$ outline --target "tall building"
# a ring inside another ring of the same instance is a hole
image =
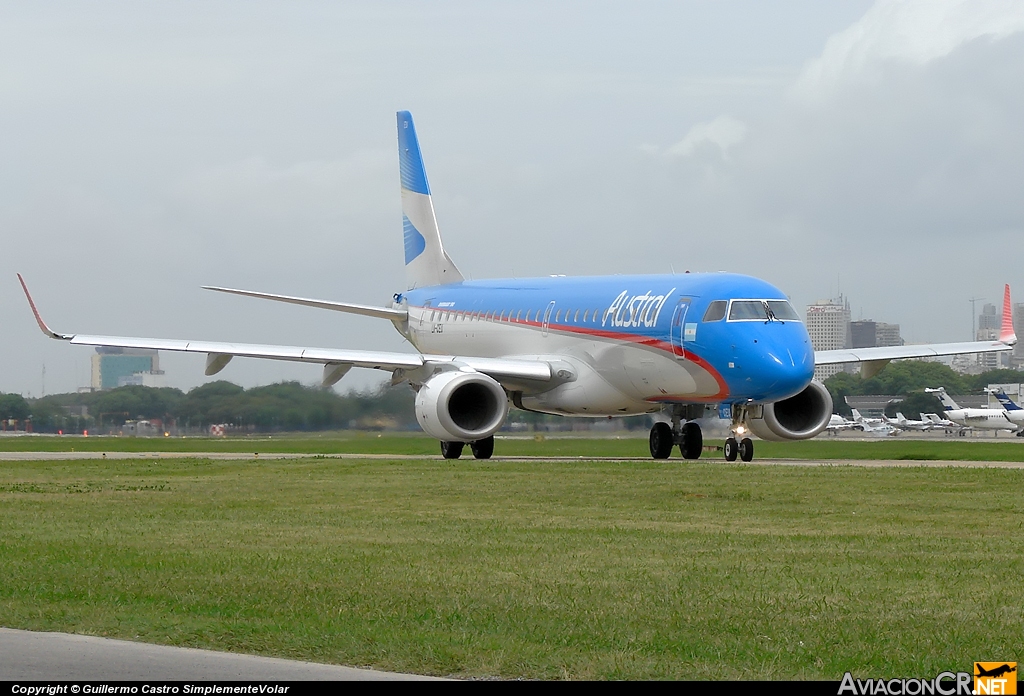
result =
[[[987,302],[982,308],[982,312],[977,318],[977,329],[975,339],[979,341],[992,340],[998,340],[1001,324],[1001,314],[997,314],[996,305]],[[977,355],[977,361],[983,370],[999,369],[1002,365],[1001,353],[983,353]]]
[[[840,295],[837,299],[820,301],[807,306],[806,327],[815,350],[832,350],[852,347],[849,302]],[[815,367],[815,379],[823,380],[843,370],[842,364]]]
[[[851,321],[850,328],[851,348],[864,348],[880,346],[899,346],[904,344],[900,334],[900,325],[867,320]]]
[[[163,372],[159,368],[159,358],[157,350],[131,349],[108,347],[98,347],[92,357],[91,385],[94,390],[110,389],[131,384],[139,384],[147,386],[163,386]]]
[[[881,322],[876,323],[876,346],[901,346],[905,344],[900,332],[900,325]]]
[[[1015,303],[1013,307],[1013,314],[1012,319],[1015,332],[1024,339],[1024,303]],[[1024,366],[1024,340],[1020,340],[1015,346],[1012,353],[1012,363],[1015,368],[1020,369]]]
[[[851,348],[865,348],[877,346],[876,322],[868,320],[863,320],[859,321],[854,321],[850,323]]]

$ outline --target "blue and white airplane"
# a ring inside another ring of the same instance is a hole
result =
[[[1018,429],[1016,433],[1017,437],[1024,437],[1024,409],[1010,398],[1003,389],[999,389],[994,392],[995,397],[1003,409],[1008,420],[1012,423],[1016,425]]]
[[[541,278],[467,281],[443,248],[421,153],[410,112],[397,113],[407,290],[396,294],[390,307],[368,306],[216,287],[212,290],[357,314],[391,321],[419,352],[413,354],[318,348],[54,333],[42,320],[22,279],[22,285],[42,332],[71,344],[206,353],[206,375],[217,374],[235,356],[322,363],[324,387],[335,384],[352,366],[391,371],[393,384],[407,381],[416,392],[415,414],[423,430],[440,441],[443,457],[458,458],[467,442],[476,458],[489,458],[510,406],[558,415],[601,417],[662,412],[668,417],[653,426],[649,439],[651,456],[666,459],[678,444],[684,459],[700,457],[703,441],[698,422],[708,404],[731,410],[733,436],[725,440],[725,459],[751,461],[754,452],[749,432],[769,441],[809,439],[827,428],[833,410],[829,391],[812,377],[816,365],[858,362],[869,377],[893,359],[1008,350],[1016,340],[1011,327],[996,341],[842,350],[814,351],[805,326],[781,289],[754,277],[723,273]]]

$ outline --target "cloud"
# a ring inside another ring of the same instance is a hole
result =
[[[747,127],[745,123],[728,115],[723,115],[711,121],[699,123],[690,128],[684,138],[669,148],[666,153],[671,156],[684,157],[692,156],[704,147],[711,146],[717,147],[723,159],[727,159],[729,150],[743,141],[747,134]]]
[[[968,42],[983,38],[996,41],[1024,30],[1024,3],[1011,0],[879,0],[862,18],[846,29],[829,38],[821,55],[806,64],[794,88],[795,95],[807,98],[829,94],[845,81],[877,76],[887,63],[895,62],[921,66],[948,55]]]

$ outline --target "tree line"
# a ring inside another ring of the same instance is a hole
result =
[[[413,406],[414,394],[407,385],[344,394],[290,382],[246,389],[227,381],[214,381],[184,392],[180,389],[127,386],[105,391],[52,395],[30,400],[16,394],[0,394],[0,420],[17,420],[23,430],[25,421],[31,420],[34,432],[81,432],[89,428],[98,433],[119,429],[128,420],[158,421],[166,428],[192,432],[217,424],[230,424],[237,430],[258,432],[357,429],[413,430],[417,429]],[[825,381],[837,412],[850,416],[845,396],[886,395],[905,400],[889,407],[887,411],[899,409],[913,418],[920,412],[937,412],[941,408],[936,398],[922,391],[927,387],[943,386],[951,394],[977,394],[990,383],[1015,383],[1024,381],[1024,373],[1014,370],[995,370],[972,376],[959,374],[941,363],[908,361],[892,363],[868,380],[858,374],[840,373]],[[581,420],[512,410],[509,420],[510,429],[568,429]],[[646,416],[617,419],[619,426],[632,429],[649,427]]]
[[[154,388],[134,385],[103,391],[52,395],[28,401],[18,395],[0,395],[0,419],[31,420],[34,432],[81,432],[87,429],[100,433],[119,428],[130,420],[159,421],[163,428],[194,431],[214,424],[229,424],[236,429],[260,432],[285,431],[306,431],[353,428],[368,429],[410,429],[415,427],[412,403],[414,394],[407,386],[400,388],[383,387],[374,391],[339,394],[333,391],[287,382],[247,389],[226,381],[214,381],[185,392],[175,388]]]
[[[891,363],[873,377],[864,380],[858,373],[839,373],[827,379],[824,383],[832,395],[835,411],[850,418],[850,409],[845,400],[846,396],[884,395],[903,398],[903,402],[890,404],[886,409],[886,414],[891,417],[899,410],[909,417],[916,418],[919,413],[939,412],[942,408],[937,398],[924,392],[925,388],[944,387],[950,395],[978,394],[990,384],[1024,383],[1024,372],[1010,369],[991,370],[977,375],[966,375],[958,373],[942,363],[919,361],[901,361]]]

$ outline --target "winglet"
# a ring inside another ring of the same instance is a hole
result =
[[[25,282],[19,272],[17,275],[39,328],[50,338],[61,340],[70,340],[74,337],[72,335],[60,334],[53,331],[48,327],[41,317],[38,311]]]
[[[1001,329],[999,341],[1007,345],[1014,345],[1017,341],[1013,325],[1012,306],[1010,296],[1010,287],[1007,283],[1004,288],[1004,292]]]

